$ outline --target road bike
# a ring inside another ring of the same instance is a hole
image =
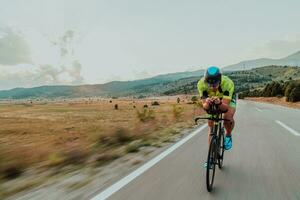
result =
[[[215,166],[218,165],[219,169],[221,169],[223,165],[224,155],[224,138],[225,132],[223,124],[224,121],[228,121],[227,119],[223,119],[223,115],[224,111],[220,111],[217,105],[213,103],[210,107],[210,109],[206,112],[211,115],[208,117],[196,117],[195,119],[195,123],[197,123],[197,121],[201,119],[205,119],[212,120],[213,122],[213,126],[210,135],[210,141],[207,158],[206,175],[206,181],[207,189],[210,193],[212,191],[215,173]]]

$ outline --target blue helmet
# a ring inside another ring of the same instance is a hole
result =
[[[221,83],[221,73],[219,68],[215,66],[210,66],[206,71],[204,75],[204,80],[209,86],[213,86],[217,85]]]

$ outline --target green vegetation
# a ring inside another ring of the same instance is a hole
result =
[[[93,85],[69,86],[45,86],[33,88],[20,88],[4,91],[0,91],[0,99],[16,99],[29,98],[35,102],[36,101],[45,98],[56,98],[91,97],[100,96],[105,97],[109,97],[115,100],[122,96],[132,96],[136,98],[141,99],[149,96],[162,95],[193,94],[197,94],[197,83],[203,74],[203,70],[199,70],[194,72],[177,73],[158,76],[146,79],[131,81],[114,81],[109,83]],[[250,90],[260,87],[264,87],[266,83],[269,83],[273,81],[278,81],[295,80],[300,78],[300,67],[282,66],[267,66],[249,70],[228,72],[230,71],[225,71],[225,75],[229,76],[234,82],[236,91],[239,92]]]
[[[286,101],[291,102],[295,102],[300,101],[300,79],[298,80],[289,81],[283,82],[284,81],[279,82],[275,81],[272,82],[267,84],[263,89],[257,89],[245,91],[239,94],[240,99],[241,98],[248,97],[280,97],[284,96],[286,97]]]
[[[137,115],[138,119],[142,122],[146,122],[154,119],[155,117],[155,115],[154,110],[147,108],[149,107],[144,107],[142,110],[142,111],[137,110],[136,113],[137,111]]]
[[[173,115],[176,120],[179,120],[182,116],[183,111],[183,107],[175,105],[173,105]]]
[[[242,92],[252,90],[256,88],[262,88],[268,83],[275,81],[282,82],[290,79],[294,80],[300,78],[300,67],[282,66],[265,66],[267,67],[262,67],[249,70],[229,72],[225,72],[224,74],[231,78],[235,84],[235,92]],[[197,94],[197,82],[202,77],[190,77],[192,78],[181,79],[173,82],[167,85],[169,89],[162,94],[166,95],[189,94]]]
[[[158,101],[155,101],[150,104],[153,106],[159,106],[160,105]]]
[[[198,97],[197,96],[193,96],[191,99],[191,100],[194,104],[198,101]]]

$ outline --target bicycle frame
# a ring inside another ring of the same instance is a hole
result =
[[[219,167],[221,170],[223,163],[224,147],[222,143],[224,142],[224,128],[222,124],[223,121],[227,121],[227,119],[222,119],[222,113],[224,112],[219,111],[218,106],[214,104],[213,104],[211,108],[212,109],[206,112],[212,116],[208,117],[197,117],[195,118],[195,122],[197,125],[197,121],[201,119],[206,119],[211,120],[213,121],[213,125],[211,131],[209,135],[210,136],[209,149],[207,161],[207,170],[206,179],[207,189],[209,192],[212,191],[215,172],[215,166],[217,163]],[[210,167],[212,163],[213,167],[211,169]],[[211,173],[210,170],[214,170]],[[209,177],[212,176],[211,178]]]

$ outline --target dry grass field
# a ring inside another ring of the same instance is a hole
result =
[[[0,104],[0,175],[2,182],[19,177],[28,169],[42,171],[57,167],[82,165],[97,166],[103,165],[128,153],[138,152],[142,146],[154,146],[159,147],[161,144],[170,140],[183,129],[193,126],[193,117],[202,113],[199,104],[193,104],[190,99],[192,97],[180,96],[181,102],[177,104],[177,97],[167,97],[156,99],[100,99],[74,100],[51,102],[13,102]],[[159,105],[152,105],[154,101],[158,101]]]

